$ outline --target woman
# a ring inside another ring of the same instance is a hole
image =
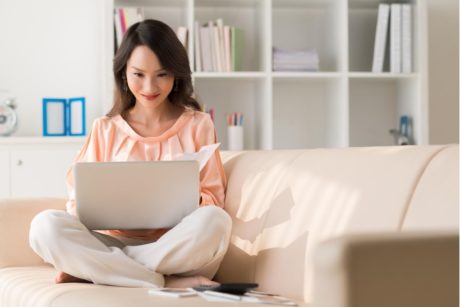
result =
[[[86,281],[101,284],[134,287],[187,287],[216,284],[212,280],[228,247],[231,225],[231,219],[223,209],[226,180],[219,154],[217,151],[200,173],[200,207],[171,229],[131,230],[113,230],[102,233],[90,231],[76,218],[72,167],[67,173],[67,182],[70,196],[67,206],[67,211],[47,210],[37,215],[31,223],[30,244],[37,254],[60,271],[56,277],[56,283]],[[200,106],[192,96],[193,90],[187,53],[171,28],[162,22],[154,20],[145,20],[129,28],[114,58],[114,72],[116,87],[115,101],[112,109],[107,115],[96,120],[85,144],[76,158],[76,162],[155,160],[171,159],[183,153],[196,151],[205,145],[216,143],[216,136],[214,126],[209,116],[200,111]]]

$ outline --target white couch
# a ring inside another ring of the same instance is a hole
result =
[[[228,187],[225,207],[233,219],[231,246],[216,277],[221,282],[257,282],[262,290],[276,293],[296,299],[302,306],[333,307],[367,307],[400,306],[409,307],[458,306],[458,226],[459,184],[458,145],[443,146],[421,146],[265,151],[226,152],[222,153],[228,180]],[[0,307],[35,306],[212,306],[220,304],[207,302],[200,298],[173,299],[149,296],[145,288],[124,288],[87,284],[53,284],[54,269],[44,264],[28,246],[29,223],[34,215],[45,208],[63,208],[65,199],[5,199],[0,201]]]

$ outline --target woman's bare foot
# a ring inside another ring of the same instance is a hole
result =
[[[208,285],[210,286],[219,285],[219,283],[212,281],[207,278],[203,276],[180,277],[174,276],[165,276],[165,286],[163,287],[172,288],[185,288],[196,287],[202,285]]]
[[[56,275],[55,279],[55,283],[68,283],[75,282],[86,283],[90,283],[90,281],[78,278],[64,272],[60,272]]]

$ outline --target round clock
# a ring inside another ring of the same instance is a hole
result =
[[[10,98],[1,102],[0,103],[0,136],[7,136],[11,134],[15,131],[17,124],[17,116],[15,111],[13,102]]]

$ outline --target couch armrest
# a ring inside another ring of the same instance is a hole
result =
[[[319,244],[314,255],[314,272],[315,276],[313,300],[313,307],[381,307],[385,306],[399,307],[458,306],[459,298],[459,288],[458,279],[459,267],[458,263],[459,251],[458,233],[395,233],[375,235],[350,235],[326,241]]]
[[[12,266],[44,265],[44,263],[33,251],[29,246],[29,231],[31,221],[36,214],[46,209],[65,209],[65,199],[51,198],[35,198],[33,199],[0,199],[0,268]]]

